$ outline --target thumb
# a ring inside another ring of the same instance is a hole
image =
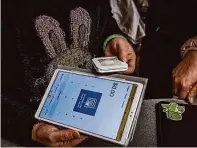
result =
[[[114,56],[114,55],[111,50],[113,49],[110,49],[110,45],[107,45],[106,49],[105,50],[105,56],[107,57]]]
[[[120,60],[124,62],[127,62],[128,61],[128,57],[127,59],[128,55],[128,51],[124,50],[123,51],[120,47],[118,50],[118,55]]]
[[[122,43],[117,44],[117,50],[119,59],[124,62],[128,62],[129,58],[129,54],[133,55],[132,54],[132,48],[130,44],[127,42],[125,41]]]
[[[65,130],[61,130],[54,132],[52,132],[49,136],[49,138],[51,142],[55,142],[69,140],[80,138],[80,136],[79,132],[78,132],[74,130],[68,129],[63,129]]]
[[[188,99],[191,104],[195,103],[194,102],[194,100],[197,95],[197,82],[192,88],[189,93],[188,95]]]
[[[72,147],[77,145],[81,143],[82,142],[87,139],[87,136],[81,136],[80,138],[76,139],[70,141],[70,146],[72,146]]]

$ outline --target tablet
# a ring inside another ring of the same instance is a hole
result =
[[[134,121],[135,112],[136,112],[140,98],[143,88],[143,84],[129,81],[122,79],[100,76],[82,72],[72,71],[57,69],[54,74],[45,93],[37,111],[34,118],[63,127],[73,129],[85,134],[102,139],[112,142],[117,144],[124,145],[128,139],[131,127]]]

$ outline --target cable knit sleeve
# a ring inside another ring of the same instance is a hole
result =
[[[192,51],[193,50],[197,51],[197,34],[196,36],[186,41],[181,48],[181,57],[184,58],[185,56],[188,52],[188,51]]]

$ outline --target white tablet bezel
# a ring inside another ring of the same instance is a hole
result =
[[[95,137],[121,145],[125,145],[125,144],[128,140],[129,135],[132,124],[134,120],[136,109],[138,105],[143,89],[143,84],[135,82],[127,81],[123,79],[109,77],[107,76],[99,76],[92,74],[84,72],[80,72],[72,70],[70,70],[56,69],[47,88],[38,108],[35,114],[35,118],[39,120],[40,120],[56,125],[63,127],[68,128],[79,131],[79,132]],[[48,120],[49,119],[40,118],[39,116],[42,108],[53,84],[55,80],[57,75],[59,71],[70,73],[83,75],[97,77],[105,79],[118,81],[123,82],[125,82],[138,85],[133,101],[129,114],[124,130],[122,137],[120,141],[99,135],[92,133],[68,126],[52,121]]]

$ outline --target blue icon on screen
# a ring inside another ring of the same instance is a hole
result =
[[[91,91],[82,89],[79,95],[73,111],[80,112],[78,113],[83,113],[89,115],[94,116],[96,112],[98,106],[102,95],[102,93],[96,92]]]
[[[86,102],[85,103],[84,107],[86,108],[90,108],[95,109],[97,103],[97,99],[93,98],[88,98]]]

